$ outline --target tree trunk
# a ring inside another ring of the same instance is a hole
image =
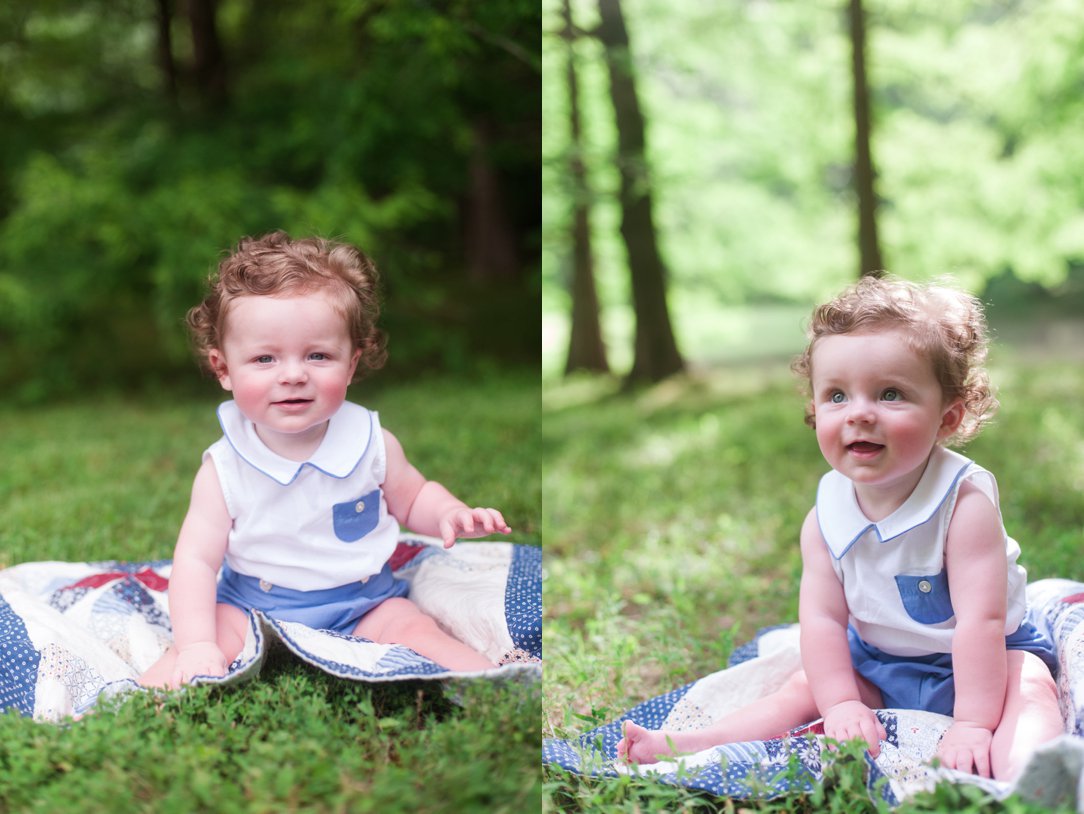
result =
[[[515,280],[520,268],[516,247],[516,236],[504,202],[500,179],[492,160],[493,139],[490,125],[481,119],[472,126],[473,146],[469,163],[469,181],[466,204],[466,229],[465,252],[468,269],[473,279],[481,281]]]
[[[564,34],[568,47],[566,74],[568,92],[570,125],[569,170],[572,183],[573,207],[572,241],[573,247],[571,293],[572,302],[569,346],[565,374],[577,370],[609,372],[599,316],[599,304],[595,282],[590,223],[591,194],[584,161],[581,135],[582,127],[574,47],[576,32],[572,18],[570,0],[563,0]]]
[[[645,123],[635,90],[628,35],[619,0],[599,0],[600,22],[598,35],[605,48],[618,136],[618,162],[620,174],[621,232],[627,250],[636,323],[633,367],[628,376],[629,381],[659,381],[684,369],[684,364],[675,341],[667,306],[665,270],[658,248],[653,218],[653,207],[646,155]]]
[[[227,79],[225,62],[217,29],[216,12],[217,4],[216,0],[187,0],[193,45],[193,76],[199,96],[205,107],[216,108],[225,103],[227,96]]]
[[[860,258],[859,275],[884,273],[877,232],[875,178],[871,144],[871,122],[865,58],[866,48],[865,18],[861,0],[849,0],[849,16],[852,46],[855,134],[855,182],[858,201],[858,231]]]
[[[157,61],[162,75],[163,89],[166,98],[171,105],[176,103],[177,98],[178,84],[176,65],[173,54],[171,28],[172,30],[172,10],[170,0],[156,0],[157,41],[156,46]]]

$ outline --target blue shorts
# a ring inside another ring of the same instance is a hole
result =
[[[297,622],[316,629],[325,629],[350,636],[362,617],[389,598],[406,596],[410,583],[394,576],[389,565],[385,564],[382,570],[364,582],[358,581],[334,588],[308,591],[293,590],[269,584],[255,577],[239,574],[223,564],[217,591],[217,601],[245,610],[258,609],[270,617],[282,621]]]
[[[855,670],[880,690],[884,708],[921,710],[953,716],[955,696],[951,653],[937,653],[926,656],[897,656],[886,653],[861,640],[853,627],[848,627],[848,634],[851,656]],[[1057,669],[1056,654],[1052,643],[1027,617],[1017,631],[1006,637],[1006,648],[1022,650],[1038,655],[1056,676]]]

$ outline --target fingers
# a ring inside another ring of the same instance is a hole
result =
[[[493,526],[493,532],[498,532],[507,534],[511,532],[511,528],[506,522],[501,513],[495,509],[490,508],[485,510],[492,522]]]
[[[979,752],[975,757],[974,763],[977,774],[985,778],[989,778],[992,776],[992,772],[988,753]]]
[[[497,509],[478,507],[473,509],[463,508],[455,510],[439,523],[441,535],[445,548],[450,548],[454,543],[457,536],[470,537],[476,537],[496,533],[508,533],[512,530],[505,521],[501,513]]]
[[[881,738],[874,727],[863,724],[858,724],[845,727],[833,734],[828,736],[830,740],[828,744],[829,751],[837,751],[837,745],[855,740],[864,740],[867,744],[870,755],[875,758],[879,755]]]
[[[861,722],[861,736],[868,743],[870,756],[875,758],[879,755],[880,749],[880,742],[885,735],[884,727],[874,715],[871,720],[865,720]]]
[[[456,536],[456,526],[450,521],[446,519],[440,521],[439,525],[440,533],[443,543],[445,549],[451,548],[455,544]]]
[[[963,748],[943,752],[940,756],[942,767],[953,769],[963,772],[976,774],[985,778],[991,777],[991,767],[988,753]]]
[[[865,741],[871,756],[875,758],[880,754],[880,742],[887,737],[887,733],[879,718],[870,710],[864,707],[851,706],[843,712],[842,721],[835,714],[830,721],[826,715],[825,724],[825,734],[832,741],[842,743],[858,739]],[[835,751],[834,743],[828,742],[829,750]]]
[[[984,777],[990,777],[992,773],[990,750],[993,735],[992,731],[976,725],[958,721],[944,734],[938,750],[938,757],[943,767],[969,773],[974,773]]]

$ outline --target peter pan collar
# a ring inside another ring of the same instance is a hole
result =
[[[219,406],[217,413],[225,437],[238,455],[247,463],[282,485],[287,485],[297,478],[304,467],[309,466],[339,480],[349,476],[362,460],[372,440],[373,428],[372,413],[360,406],[346,401],[330,419],[327,431],[319,447],[307,461],[300,462],[287,459],[270,450],[257,435],[255,425],[242,414],[234,401],[226,401]]]
[[[880,542],[887,542],[928,521],[934,516],[947,498],[953,494],[960,480],[972,465],[972,461],[960,454],[939,446],[933,451],[921,479],[913,492],[895,512],[875,524],[864,515],[858,503],[852,481],[834,470],[823,477],[818,488],[817,505],[817,518],[823,538],[835,559],[840,560],[856,542],[872,529]]]

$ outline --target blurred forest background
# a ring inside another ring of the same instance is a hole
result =
[[[10,398],[33,403],[87,389],[154,388],[197,379],[183,330],[183,313],[200,298],[204,279],[241,236],[279,229],[352,241],[374,257],[383,272],[391,373],[437,368],[453,371],[538,363],[540,223],[540,113],[539,6],[532,0],[304,0],[12,0],[0,8],[0,383]]]
[[[548,377],[584,367],[654,381],[688,363],[788,354],[799,348],[808,308],[873,266],[916,280],[948,273],[989,302],[991,321],[1003,337],[1012,334],[1013,316],[1026,311],[1032,328],[1056,339],[1055,325],[1078,322],[1084,300],[1084,170],[1084,16],[1073,0],[813,0],[727,0],[543,0],[543,364]],[[662,359],[647,358],[673,331],[675,348]],[[639,335],[651,322],[654,342]]]

